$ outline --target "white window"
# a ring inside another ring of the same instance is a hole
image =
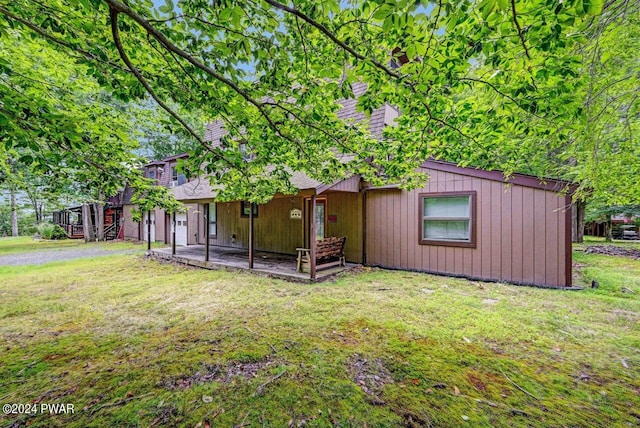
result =
[[[423,245],[441,245],[475,247],[475,192],[447,192],[445,193],[428,193],[420,194],[421,233],[419,243]]]
[[[217,213],[216,204],[216,202],[209,203],[209,217],[208,221],[209,233],[209,237],[216,237],[217,235]]]

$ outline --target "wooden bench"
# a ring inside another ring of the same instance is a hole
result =
[[[316,242],[316,270],[334,266],[345,266],[344,248],[346,241],[346,237],[330,237]],[[302,272],[310,272],[311,249],[305,248],[297,248],[298,255],[297,258],[297,271]]]

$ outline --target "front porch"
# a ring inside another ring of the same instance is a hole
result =
[[[265,276],[298,282],[316,282],[325,280],[343,272],[351,270],[359,265],[347,262],[345,266],[339,266],[317,271],[315,280],[312,280],[310,274],[296,271],[296,257],[292,255],[279,254],[259,251],[254,251],[253,269],[249,269],[249,253],[247,249],[209,246],[209,260],[205,262],[205,245],[191,245],[187,246],[176,247],[174,256],[171,248],[153,249],[148,252],[150,257],[207,269],[221,269],[250,272]]]

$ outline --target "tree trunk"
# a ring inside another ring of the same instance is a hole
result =
[[[91,212],[91,208],[89,204],[85,203],[82,207],[83,226],[84,238],[85,242],[93,242],[95,239],[92,217]]]
[[[99,241],[104,241],[104,209],[102,204],[96,203],[94,205],[93,203],[96,220],[96,239]]]
[[[19,235],[18,222],[18,216],[16,198],[16,190],[14,186],[10,186],[10,205],[11,209],[12,227],[12,236],[16,237]]]
[[[586,205],[584,201],[576,201],[572,207],[572,242],[577,243],[582,243],[584,239],[585,215],[585,207]]]
[[[611,215],[607,215],[607,219],[605,223],[605,241],[608,242],[612,242],[612,224]]]
[[[98,190],[98,199],[100,202],[94,204],[94,208],[96,224],[96,237],[98,241],[104,241],[104,205],[102,204],[103,196],[102,190]]]
[[[577,222],[577,243],[583,243],[584,239],[585,219],[585,215],[586,205],[585,201],[579,201],[578,205]]]

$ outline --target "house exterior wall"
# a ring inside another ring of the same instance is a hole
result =
[[[134,205],[123,205],[123,218],[124,216],[123,227],[124,228],[123,235],[124,239],[133,239],[138,240],[140,239],[139,232],[139,223],[132,220],[132,212],[135,207]]]
[[[198,217],[202,217],[202,212],[200,209],[201,204],[195,203],[185,204],[187,210],[187,245],[196,245],[199,240],[199,230],[198,225],[199,221],[203,221]]]
[[[303,209],[303,198],[294,196],[274,199],[268,203],[258,207],[258,215],[254,220],[255,249],[259,251],[266,251],[287,254],[296,254],[296,248],[303,246],[303,219],[289,219],[289,213],[292,208]],[[249,230],[249,218],[240,216],[241,202],[230,202],[228,203],[217,203],[217,236],[210,238],[210,245],[240,248],[248,248]],[[205,220],[201,217],[201,223]]]
[[[155,211],[155,227],[156,229],[155,234],[155,238],[157,242],[165,242],[166,234],[165,211],[161,209],[157,208],[153,211]]]
[[[362,263],[363,245],[362,237],[364,228],[363,221],[363,195],[358,193],[350,193],[336,192],[327,194],[327,205],[326,207],[328,218],[326,225],[326,235],[339,237],[343,236],[347,237],[345,248],[345,257],[347,261],[355,263]],[[336,222],[331,221],[331,216],[336,216]]]
[[[553,191],[513,184],[509,185],[498,181],[448,172],[423,168],[431,177],[425,187],[411,191],[395,189],[366,191],[366,264],[390,268],[416,270],[482,279],[544,286],[563,287],[571,285],[570,212],[564,209],[569,205],[566,197]],[[476,248],[470,248],[419,244],[420,230],[419,206],[421,193],[450,192],[456,191],[476,191]]]
[[[305,220],[307,206],[302,196],[287,196],[274,199],[258,207],[258,215],[254,220],[255,250],[296,255],[296,248],[305,246],[305,228],[309,226]],[[332,192],[322,196],[326,201],[326,211],[327,217],[326,236],[347,236],[345,254],[347,261],[360,263],[362,259],[363,208],[361,194],[353,193]],[[248,249],[249,229],[249,218],[240,216],[241,202],[230,202],[228,203],[217,203],[217,236],[210,238],[210,245]],[[204,243],[204,205],[199,203],[198,226],[189,218],[189,235],[197,229],[200,236],[198,243]],[[303,210],[303,219],[290,219],[290,210],[295,208]],[[335,216],[336,221],[332,222],[328,220],[329,216]]]

